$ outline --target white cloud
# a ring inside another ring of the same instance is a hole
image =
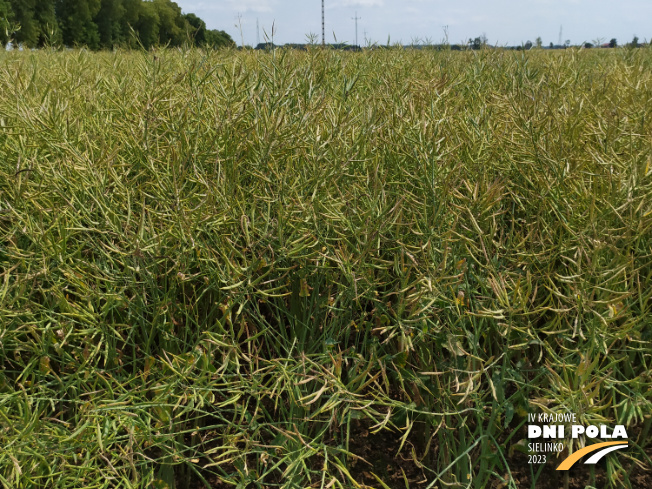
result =
[[[261,13],[272,12],[278,8],[278,0],[248,0],[204,1],[189,0],[183,1],[177,0],[177,2],[185,13],[190,12],[197,13],[202,12],[217,15],[221,13],[232,12],[234,13],[257,12]]]
[[[228,4],[230,5],[232,11],[237,12],[272,12],[275,2],[272,0],[228,0]]]
[[[329,7],[375,7],[384,5],[384,0],[342,0],[335,3],[327,2],[328,5],[330,3]]]

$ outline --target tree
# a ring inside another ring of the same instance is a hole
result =
[[[638,44],[639,39],[635,34],[634,36],[631,43],[630,42],[629,47],[634,48],[640,47],[639,46],[639,42]]]
[[[617,46],[617,40],[616,38],[612,38],[609,43],[609,47],[612,48],[618,47]]]
[[[10,37],[14,30],[15,30],[13,25],[14,17],[14,13],[11,5],[8,0],[0,0],[0,47],[5,48],[10,39]]]
[[[135,27],[141,44],[146,50],[158,44],[159,36],[159,20],[157,11],[152,2],[142,2],[138,14],[138,19]]]
[[[542,46],[542,41],[541,37],[537,37],[535,43],[536,41],[536,46],[537,48],[541,48]]]
[[[229,34],[223,31],[219,30],[206,30],[206,46],[214,48],[227,47],[235,47],[235,43]]]
[[[101,0],[100,8],[94,19],[94,21],[98,28],[100,43],[101,48],[113,49],[117,45],[123,42],[126,37],[125,27],[124,23],[125,19],[126,9],[123,0]]]
[[[592,39],[592,44],[596,47],[601,47],[604,41],[604,38],[603,38],[598,37],[593,40]]]
[[[7,39],[13,37],[17,45],[21,44],[30,48],[40,47],[49,44],[57,44],[60,39],[58,23],[55,10],[55,0],[0,0],[0,27],[3,31],[0,38],[7,38],[1,43],[6,44]],[[8,10],[7,17],[1,12]]]
[[[124,13],[120,23],[121,25],[121,38],[126,45],[132,48],[135,48],[139,46],[139,37],[138,26],[142,9],[142,0],[122,0],[122,5],[124,9]]]
[[[524,47],[525,50],[530,50],[532,48],[533,44],[532,42],[528,40],[525,44]]]
[[[189,37],[193,39],[193,43],[197,46],[203,46],[206,42],[206,26],[205,22],[194,14],[190,13],[183,16],[188,26],[188,31]]]
[[[163,45],[169,44],[172,46],[178,46],[182,44],[185,39],[186,29],[186,22],[182,15],[181,9],[176,3],[169,0],[154,0],[153,5],[156,11],[158,18],[158,44]]]
[[[32,48],[38,46],[39,34],[38,24],[35,18],[36,0],[11,0],[11,5],[14,16],[14,22],[20,26],[20,29],[12,33],[15,40],[16,44],[23,44],[28,47]]]
[[[118,45],[149,48],[158,45],[181,46],[185,41],[198,46],[205,45],[214,47],[235,45],[227,32],[217,30],[209,31],[204,21],[193,13],[184,14],[176,2],[169,0],[0,0],[0,45],[4,47],[11,40],[20,45],[30,48],[63,43],[68,46],[85,46],[94,50],[103,48],[111,49]]]
[[[485,33],[484,33],[480,36],[479,36],[474,39],[469,39],[468,43],[470,48],[476,50],[478,50],[486,46],[488,42],[488,38],[487,38]]]
[[[37,24],[39,32],[37,44],[40,47],[48,45],[58,45],[61,41],[61,34],[56,14],[55,0],[39,0],[36,4],[36,6],[34,18]]]
[[[100,37],[97,24],[93,20],[99,12],[101,7],[100,0],[57,0],[56,10],[60,25],[64,44],[68,46],[86,46],[92,49],[99,49],[100,45]]]

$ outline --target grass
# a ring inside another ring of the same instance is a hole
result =
[[[0,483],[7,487],[100,488],[277,487],[541,487],[547,477],[560,487],[552,464],[542,471],[521,461],[527,412],[572,412],[584,423],[625,424],[632,448],[609,457],[599,472],[605,487],[636,487],[635,467],[650,467],[652,299],[652,53],[648,50],[423,52],[397,50],[348,53],[314,49],[304,52],[182,51],[91,53],[84,51],[0,52]]]

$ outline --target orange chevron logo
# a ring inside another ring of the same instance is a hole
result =
[[[604,456],[612,451],[628,447],[628,442],[617,441],[612,442],[606,442],[594,444],[583,448],[567,457],[558,467],[556,470],[561,470],[563,471],[568,470],[581,458],[593,452],[597,452],[584,463],[587,464],[595,464]]]

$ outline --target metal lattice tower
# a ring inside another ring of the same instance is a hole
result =
[[[560,46],[562,45],[562,41],[563,25],[560,25],[559,37],[558,41],[558,45]]]
[[[322,28],[322,46],[325,46],[325,24],[324,5],[324,0],[322,0],[321,4],[321,8]]]
[[[355,46],[356,48],[359,46],[358,43],[358,20],[362,19],[361,18],[357,16],[357,12],[356,10],[355,17],[351,19],[355,21]]]

